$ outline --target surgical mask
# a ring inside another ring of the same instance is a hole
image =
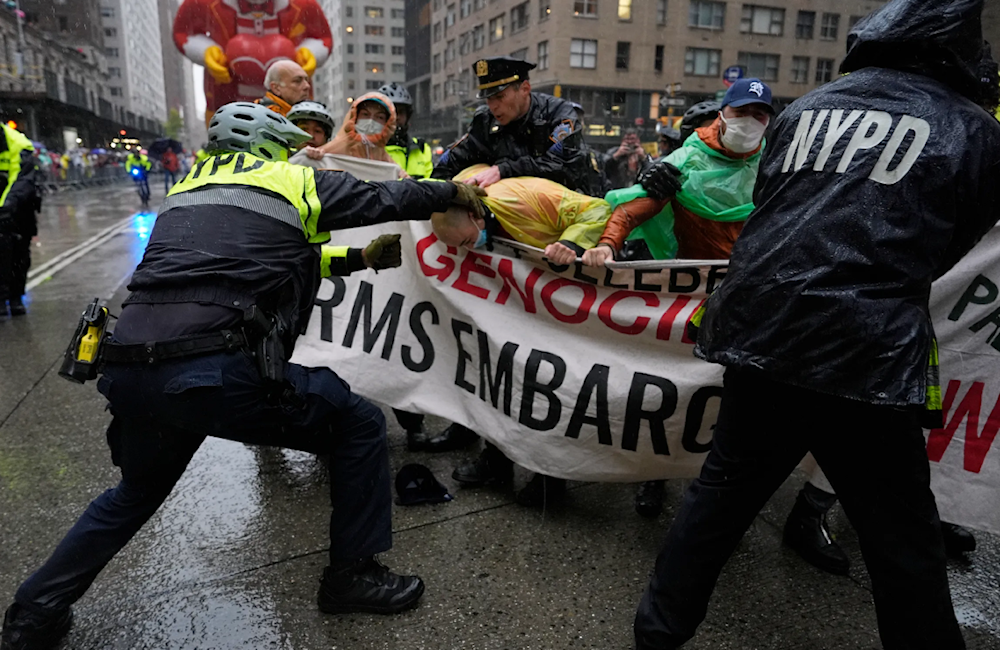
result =
[[[486,246],[489,238],[486,229],[480,229],[477,239],[474,245],[474,248],[478,249]]]
[[[355,129],[358,133],[365,135],[375,135],[381,132],[384,128],[382,124],[376,120],[372,119],[361,119],[356,122]]]
[[[747,153],[756,149],[760,145],[768,124],[762,123],[752,116],[731,118],[727,119],[720,113],[720,118],[726,127],[725,132],[721,134],[721,141],[724,146],[735,153]]]

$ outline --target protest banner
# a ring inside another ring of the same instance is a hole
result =
[[[324,281],[308,331],[298,342],[294,362],[333,367],[360,395],[403,410],[436,415],[472,428],[501,448],[516,463],[532,471],[582,481],[636,481],[696,476],[709,446],[721,396],[722,367],[695,359],[685,327],[692,314],[725,277],[727,262],[689,261],[625,263],[610,269],[552,265],[530,248],[499,245],[492,252],[449,249],[436,239],[426,222],[405,222],[335,234],[336,242],[361,246],[385,231],[402,233],[403,267],[376,274],[370,271]],[[1000,258],[1000,231],[996,230],[934,288],[931,305],[939,338],[947,426],[928,434],[934,484],[945,520],[1000,533],[1000,514],[988,505],[1000,488],[1000,452],[992,451],[1000,421],[1000,372],[995,355],[1000,355]]]

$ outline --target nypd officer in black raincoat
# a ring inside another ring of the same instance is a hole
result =
[[[476,189],[447,182],[362,183],[346,173],[319,171],[286,163],[289,149],[310,137],[266,106],[236,102],[219,108],[209,126],[212,155],[195,166],[164,200],[142,261],[134,273],[97,388],[111,403],[114,418],[107,435],[113,460],[122,470],[121,484],[96,498],[45,564],[19,588],[5,617],[0,648],[10,650],[49,647],[70,628],[72,604],[83,595],[98,574],[162,504],[207,435],[331,455],[330,566],[324,570],[317,599],[321,611],[393,613],[415,606],[425,587],[419,577],[393,574],[375,556],[391,547],[390,473],[384,418],[377,407],[358,396],[333,371],[287,363],[296,339],[306,326],[320,281],[320,244],[329,239],[329,231],[398,220],[425,219],[455,202],[480,211]],[[358,266],[359,260],[344,259],[341,272]]]
[[[699,329],[696,356],[727,366],[717,426],[700,478],[692,483],[667,537],[634,622],[638,650],[675,649],[695,634],[722,568],[761,508],[810,450],[832,483],[856,532],[871,579],[881,641],[886,650],[957,650],[965,647],[951,600],[940,523],[930,481],[922,424],[941,426],[936,346],[927,302],[932,282],[961,259],[1000,218],[1000,123],[980,106],[979,63],[985,52],[980,21],[983,0],[894,0],[854,26],[839,78],[794,102],[777,118],[755,189],[755,208],[734,247],[726,280],[709,300]]]

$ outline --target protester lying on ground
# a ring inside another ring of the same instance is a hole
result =
[[[572,191],[550,180],[531,177],[514,177],[500,180],[486,188],[487,196],[482,199],[494,218],[483,220],[470,218],[467,211],[451,211],[434,215],[432,222],[437,237],[447,245],[472,249],[485,247],[495,235],[544,249],[546,257],[558,264],[567,264],[575,261],[579,255],[596,244],[612,211],[610,205],[604,200]],[[460,182],[484,170],[487,165],[475,165],[459,173],[454,180]]]
[[[678,149],[663,160],[679,169],[682,182],[681,190],[672,196],[658,197],[670,199],[661,210],[651,214],[648,210],[620,211],[609,220],[599,245],[584,255],[584,264],[597,266],[615,257],[627,236],[644,239],[654,259],[726,259],[753,207],[752,196],[764,143],[763,135],[773,113],[770,88],[758,79],[749,78],[737,81],[727,92],[716,120],[700,128]],[[609,193],[607,199],[614,207],[649,194],[644,187],[637,185]]]

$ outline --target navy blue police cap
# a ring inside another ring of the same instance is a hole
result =
[[[472,69],[478,80],[478,99],[484,99],[502,92],[510,84],[521,82],[529,79],[529,71],[537,66],[532,63],[507,56],[500,56],[480,59],[473,64]]]

